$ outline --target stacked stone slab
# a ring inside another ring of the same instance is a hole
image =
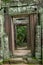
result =
[[[42,64],[43,62],[43,12],[42,14],[43,10],[43,8],[40,16],[40,21],[42,29]]]
[[[8,39],[8,34],[7,36],[5,32],[4,34],[4,59],[9,59],[9,50]]]
[[[42,64],[43,62],[43,26],[42,28]]]
[[[4,47],[3,38],[3,34],[4,28],[3,27],[4,19],[3,10],[1,10],[0,13],[0,46],[1,44],[0,49],[0,61],[3,60],[3,53]]]
[[[41,27],[42,26],[38,25],[36,27],[36,53],[35,54],[37,59],[40,60],[41,58]]]
[[[1,0],[0,1],[0,9],[1,7]]]
[[[43,62],[43,15],[40,17],[42,17],[41,21],[42,31],[42,64]]]
[[[0,13],[0,43],[1,41],[0,46],[0,61],[3,61],[3,59],[8,59],[9,57],[9,48],[8,41],[8,37],[5,33],[4,35],[5,31],[4,33],[4,12],[3,11],[5,10],[1,10]]]

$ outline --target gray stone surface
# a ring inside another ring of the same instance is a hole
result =
[[[40,59],[41,57],[41,27],[42,26],[38,25],[36,27],[36,53],[35,54],[37,59]]]
[[[40,21],[42,28],[42,64],[43,62],[43,8],[41,8],[40,11],[41,15],[40,13]]]
[[[8,41],[8,37],[5,33],[4,38],[4,59],[8,59],[9,57],[9,46]]]
[[[0,26],[1,24],[0,29],[0,37],[1,41],[0,45],[1,43],[0,52],[0,61],[4,59],[7,59],[9,56],[9,51],[8,42],[8,38],[5,33],[5,36],[4,33],[4,15],[3,11],[5,10],[1,10],[0,13]]]
[[[2,61],[3,57],[3,50],[4,46],[3,43],[4,45],[3,40],[3,34],[4,28],[3,27],[4,19],[3,12],[3,8],[0,12],[0,26],[1,24],[0,29],[0,40],[1,38],[0,42],[1,40],[0,46],[1,44],[0,49],[0,58]]]

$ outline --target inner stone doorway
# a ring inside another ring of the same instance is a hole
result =
[[[15,19],[14,26],[14,41],[15,49],[18,50],[28,50],[29,48],[28,44],[29,46],[29,39],[28,41],[29,37],[29,18],[27,17],[20,17],[22,18],[13,18],[13,22],[14,20]]]
[[[30,45],[29,40],[30,42],[29,37],[30,39],[29,35],[30,37],[29,32],[29,17],[21,17],[17,18],[13,18],[14,28],[14,56],[17,57],[21,57],[21,58],[25,56],[28,56],[26,57],[31,56],[31,50],[29,48],[29,43]],[[21,37],[22,35],[22,39]],[[24,35],[24,39],[23,37]],[[19,39],[19,43],[18,41]],[[24,29],[23,30],[23,28],[24,28]],[[19,35],[20,35],[20,36],[19,37]],[[21,39],[20,40],[20,38],[21,38]]]

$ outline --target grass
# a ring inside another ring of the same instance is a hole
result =
[[[1,65],[3,64],[3,61],[1,61],[0,64]]]

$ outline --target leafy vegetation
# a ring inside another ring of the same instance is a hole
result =
[[[5,3],[12,1],[10,0],[2,0],[3,2],[7,2]]]
[[[26,26],[18,26],[16,27],[17,31],[17,42],[16,40],[17,45],[21,46],[25,44],[22,43],[26,43],[26,35],[27,37],[26,30]]]

